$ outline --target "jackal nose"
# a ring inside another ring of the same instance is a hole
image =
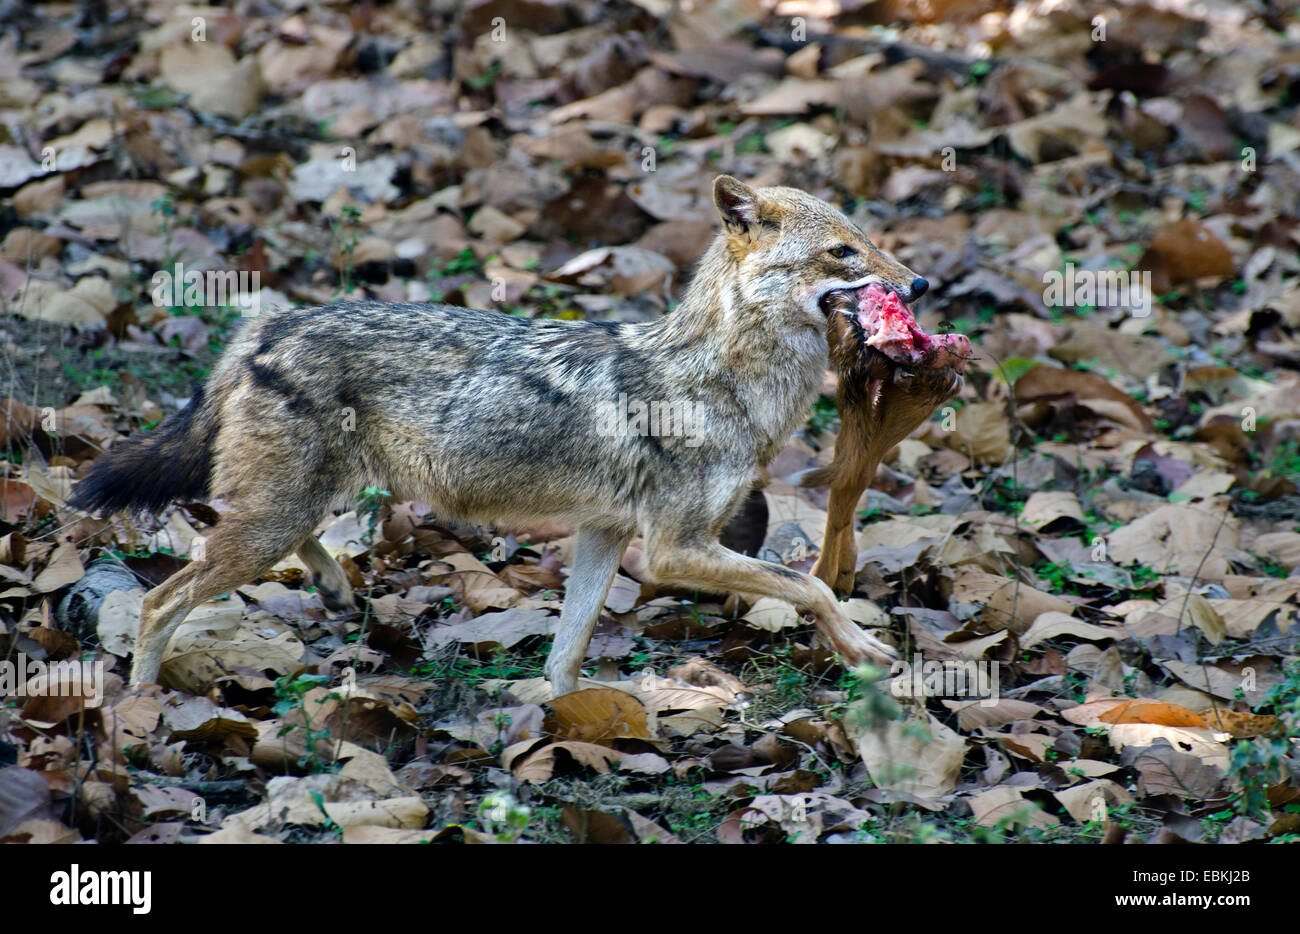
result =
[[[928,289],[929,284],[927,280],[920,277],[912,279],[911,288],[911,295],[909,300],[914,300],[922,296]]]

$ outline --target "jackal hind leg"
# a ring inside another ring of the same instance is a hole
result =
[[[297,555],[307,567],[311,574],[312,581],[321,597],[325,608],[333,613],[347,615],[356,611],[356,604],[352,587],[343,569],[338,562],[313,535],[309,535],[297,546]]]
[[[240,513],[237,505],[208,535],[203,559],[192,562],[146,594],[143,603],[131,674],[132,684],[157,682],[165,651],[174,632],[196,606],[247,583],[264,573],[302,541],[314,525],[314,518],[303,512],[291,518],[283,514],[267,515],[254,511]]]
[[[826,584],[817,578],[780,565],[744,556],[715,543],[691,546],[662,542],[650,547],[649,568],[654,579],[663,584],[714,593],[739,592],[748,595],[774,597],[792,603],[800,613],[813,614],[820,637],[851,666],[868,661],[888,665],[896,656],[895,650],[866,633],[844,615],[838,607],[834,594]]]
[[[557,697],[576,690],[582,662],[603,605],[626,547],[632,536],[632,532],[584,524],[578,530],[571,569],[567,582],[558,631],[546,665],[546,674],[552,685],[553,696]]]

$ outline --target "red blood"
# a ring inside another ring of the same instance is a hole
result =
[[[857,291],[858,308],[857,318],[867,336],[866,344],[877,349],[896,362],[927,369],[950,366],[961,372],[971,352],[970,342],[965,336],[952,334],[928,335],[921,329],[907,305],[896,294],[873,282]]]

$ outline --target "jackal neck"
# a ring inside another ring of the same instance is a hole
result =
[[[652,324],[646,335],[656,344],[665,349],[680,349],[712,343],[711,339],[726,329],[727,305],[729,300],[727,283],[734,280],[737,270],[727,262],[720,244],[721,237],[717,237],[702,257],[679,305],[670,313]]]
[[[725,356],[762,352],[764,345],[802,344],[805,330],[820,337],[824,352],[825,336],[797,313],[792,295],[782,293],[764,297],[760,302],[746,296],[744,277],[754,273],[742,271],[736,258],[727,250],[724,236],[719,235],[705,252],[679,306],[650,327],[646,336],[662,349],[683,349],[694,346],[713,345]]]
[[[798,311],[793,296],[783,293],[761,302],[746,298],[739,263],[729,254],[720,235],[706,251],[680,305],[674,311],[650,325],[639,336],[645,347],[663,355],[664,367],[685,381],[699,385],[712,384],[734,400],[753,428],[755,445],[768,457],[805,415],[821,382],[828,351],[825,333]]]

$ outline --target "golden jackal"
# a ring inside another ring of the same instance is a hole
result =
[[[589,639],[625,547],[638,528],[644,535],[649,573],[663,585],[782,598],[814,617],[820,636],[850,664],[891,659],[894,651],[845,618],[827,584],[812,576],[732,552],[718,543],[719,533],[791,431],[806,418],[828,361],[827,316],[842,308],[834,293],[851,293],[849,307],[874,286],[907,302],[924,291],[925,281],[875,247],[838,209],[802,191],[780,187],[754,189],[723,175],[713,185],[724,228],[708,249],[678,309],[645,325],[521,319],[496,312],[426,304],[358,302],[278,312],[247,324],[186,408],[152,432],[114,447],[78,485],[72,505],[85,510],[156,509],[175,499],[220,495],[232,506],[209,536],[204,560],[192,562],[146,595],[131,676],[133,683],[156,681],[169,637],[196,605],[251,581],[296,548],[330,609],[350,610],[354,599],[342,570],[312,535],[331,508],[371,482],[433,507],[437,515],[481,522],[562,521],[578,528],[559,629],[546,669],[556,695],[574,690]],[[608,405],[623,399],[688,405],[696,423],[689,432],[610,431]],[[961,380],[951,367],[931,368],[950,390]]]

